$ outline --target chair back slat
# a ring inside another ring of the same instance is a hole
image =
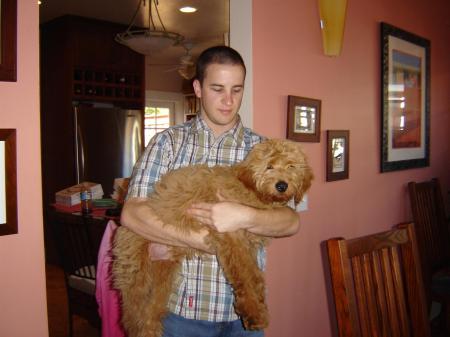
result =
[[[367,270],[363,271],[364,265],[361,256],[356,256],[351,259],[352,268],[353,272],[353,279],[355,288],[356,298],[360,299],[360,303],[368,303],[367,307],[363,305],[358,305],[358,313],[360,320],[359,320],[361,331],[361,336],[365,337],[372,336],[372,327],[377,323],[373,321],[376,317],[376,313],[373,312],[373,308],[375,307],[375,299],[372,293],[366,290],[373,288],[370,277],[365,278],[368,271]]]
[[[391,262],[393,267],[392,274],[393,280],[393,284],[395,288],[393,292],[399,298],[396,298],[395,303],[398,307],[397,306],[398,314],[399,329],[400,333],[399,336],[406,336],[410,335],[410,327],[408,323],[408,320],[406,304],[407,301],[405,297],[406,292],[404,288],[402,275],[401,264],[401,258],[398,249],[391,248],[389,258]]]
[[[365,271],[365,285],[368,296],[366,296],[372,300],[367,305],[369,306],[372,318],[371,323],[371,334],[374,336],[383,336],[385,328],[383,329],[387,324],[386,320],[387,312],[387,306],[385,300],[385,290],[381,278],[381,268],[379,264],[377,264],[378,260],[375,258],[377,254],[370,254],[366,253],[362,255]],[[361,305],[366,305],[361,302]]]
[[[399,229],[348,240],[342,239],[330,239],[327,243],[338,325],[339,337],[353,337],[357,336],[368,337],[429,337],[430,333],[426,311],[426,304],[421,275],[420,263],[416,262],[418,257],[414,232],[412,223]]]
[[[334,297],[339,300],[335,300],[336,314],[339,325],[338,326],[339,336],[345,336],[358,337],[362,336],[359,328],[360,324],[360,317],[358,313],[357,296],[355,293],[355,287],[345,285],[353,284],[353,278],[351,272],[350,260],[348,258],[347,247],[344,240],[335,239],[335,240],[327,240],[328,254],[333,284]]]

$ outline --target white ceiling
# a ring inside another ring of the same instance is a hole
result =
[[[224,43],[224,35],[229,33],[229,0],[158,0],[158,7],[159,12],[166,29],[183,35],[186,39],[193,42],[192,55],[197,56],[204,48]],[[140,0],[42,0],[40,7],[40,22],[43,23],[62,15],[69,14],[99,19],[129,25],[138,6]],[[173,47],[169,50],[151,55],[151,63],[158,63],[172,64],[177,62],[179,57],[183,55],[185,51],[180,47]],[[141,6],[135,22],[135,26],[148,27],[148,10],[149,0],[144,0],[145,7]],[[188,14],[181,13],[178,9],[184,5],[188,5],[198,8],[197,12]]]

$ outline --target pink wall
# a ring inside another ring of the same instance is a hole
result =
[[[15,128],[17,132],[17,176],[18,198],[18,219],[19,235],[0,236],[0,336],[11,337],[48,337],[46,310],[43,233],[41,203],[40,132],[39,97],[39,60],[38,21],[39,15],[37,1],[18,0],[18,67],[17,82],[0,82],[0,128]]]
[[[349,1],[342,56],[332,58],[323,56],[316,0],[287,0],[277,3],[267,0],[253,0],[254,128],[263,134],[273,137],[285,137],[287,94],[322,99],[321,143],[303,143],[316,177],[309,195],[309,211],[302,213],[302,228],[297,236],[274,241],[269,249],[268,280],[271,325],[267,333],[267,337],[332,336],[325,280],[321,244],[326,239],[337,236],[351,237],[387,229],[394,224],[411,219],[406,190],[407,181],[441,177],[444,192],[450,190],[450,135],[448,131],[450,124],[450,71],[449,52],[450,28],[445,15],[449,13],[450,5],[447,0],[434,1],[431,9],[422,0]],[[431,40],[431,167],[382,174],[379,172],[380,132],[380,64],[379,21],[384,21],[427,38]],[[326,129],[350,129],[350,179],[325,183]]]

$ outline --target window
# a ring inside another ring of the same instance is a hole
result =
[[[171,115],[174,108],[174,104],[167,102],[150,102],[149,106],[145,106],[144,133],[144,140],[146,145],[155,134],[164,130],[171,125]]]

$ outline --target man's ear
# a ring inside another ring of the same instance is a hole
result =
[[[196,78],[193,82],[193,86],[194,90],[195,93],[198,98],[201,98],[201,85],[199,80],[197,79]]]

